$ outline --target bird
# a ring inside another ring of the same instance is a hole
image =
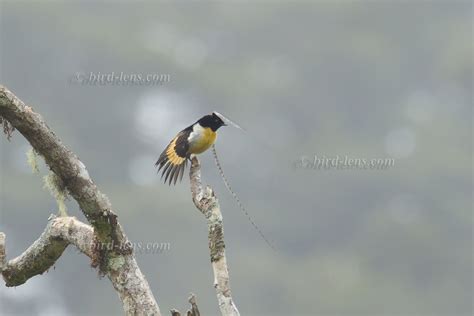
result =
[[[165,176],[164,182],[176,184],[178,178],[182,180],[187,163],[194,155],[201,154],[214,145],[217,137],[217,131],[220,127],[230,125],[244,131],[244,129],[231,120],[216,111],[204,116],[191,125],[182,130],[174,137],[163,151],[156,162],[154,167],[158,167],[158,173],[163,169],[161,177]],[[225,176],[219,161],[214,146],[213,151],[215,161],[225,185],[227,189],[232,195],[241,210],[247,217],[250,222],[267,244],[273,249],[275,249],[273,245],[265,236],[262,231],[249,214],[234,191],[232,189]]]
[[[176,184],[178,177],[182,180],[184,172],[187,165],[187,161],[191,159],[192,155],[201,154],[211,147],[215,143],[217,136],[217,131],[220,127],[225,126],[229,123],[239,128],[241,128],[218,112],[214,112],[204,116],[191,125],[182,130],[174,137],[163,151],[156,162],[154,167],[158,167],[158,173],[163,169],[161,178],[165,177],[164,182]]]

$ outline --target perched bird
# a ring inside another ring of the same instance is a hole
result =
[[[162,169],[162,177],[165,176],[165,182],[169,180],[169,186],[172,182],[176,184],[178,177],[182,180],[187,163],[193,155],[202,153],[211,147],[214,143],[217,136],[216,132],[220,127],[230,125],[242,130],[244,130],[238,125],[218,112],[214,112],[203,117],[177,134],[161,154],[155,165],[158,169],[158,173]],[[225,185],[228,190],[232,195],[241,210],[247,217],[250,222],[267,244],[273,249],[275,249],[272,244],[265,236],[262,231],[249,214],[234,191],[231,188],[225,176],[219,161],[214,146],[213,151],[215,161]]]
[[[175,185],[179,176],[181,182],[188,160],[192,155],[202,153],[214,144],[217,135],[216,132],[221,126],[226,126],[228,122],[237,127],[238,126],[217,112],[204,116],[196,122],[178,133],[161,154],[155,165],[158,169],[158,173],[162,169],[162,177],[165,176],[165,184],[169,177],[169,186],[173,181]]]

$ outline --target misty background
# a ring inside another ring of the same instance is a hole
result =
[[[206,220],[192,204],[188,177],[175,187],[162,184],[153,165],[175,133],[214,110],[224,114],[246,128],[246,133],[230,127],[219,129],[216,147],[227,178],[247,209],[278,251],[271,250],[257,234],[225,188],[209,151],[201,155],[203,182],[215,188],[224,218],[226,248],[234,300],[242,315],[471,315],[473,294],[472,253],[472,128],[473,14],[471,1],[413,1],[302,2],[103,2],[1,1],[0,6],[0,82],[40,113],[59,138],[82,159],[98,186],[110,199],[131,242],[169,243],[170,248],[158,253],[137,252],[137,259],[165,316],[171,308],[186,309],[188,293],[195,292],[202,315],[218,315],[208,248]],[[86,257],[70,246],[50,271],[16,288],[0,287],[0,315],[122,315],[121,302],[107,279],[100,279]],[[57,213],[56,201],[43,187],[42,177],[49,171],[41,161],[39,174],[33,174],[25,159],[29,144],[17,131],[10,142],[0,136],[0,230],[6,233],[8,259],[19,255],[41,234],[51,213]],[[381,170],[295,168],[302,156],[367,158],[394,158],[394,166]],[[91,73],[166,74],[171,80],[154,85],[108,84],[83,84],[74,79]],[[75,201],[68,201],[68,213],[85,221]]]

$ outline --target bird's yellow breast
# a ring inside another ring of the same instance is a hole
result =
[[[199,154],[207,150],[215,141],[217,136],[216,132],[212,131],[212,129],[207,127],[202,127],[198,124],[197,124],[190,136],[189,143],[190,147],[189,148],[189,152],[195,154]]]

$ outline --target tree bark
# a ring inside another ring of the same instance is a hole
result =
[[[0,262],[2,275],[6,282],[7,286],[15,286],[23,283],[33,276],[44,272],[58,259],[68,244],[74,244],[87,255],[91,256],[93,266],[98,266],[100,273],[107,275],[121,299],[125,313],[129,315],[161,315],[159,308],[145,278],[141,272],[129,243],[107,197],[100,191],[90,177],[85,166],[74,153],[65,147],[57,136],[52,132],[39,114],[34,112],[31,107],[26,105],[5,87],[0,86],[0,117],[6,134],[9,139],[13,129],[18,130],[29,142],[37,153],[42,156],[49,167],[59,178],[70,195],[76,200],[91,226],[81,223],[74,219],[66,217],[52,220],[38,240],[21,255],[9,262],[5,262],[5,239],[2,233],[0,237],[4,244],[0,246]],[[91,251],[88,247],[100,245]]]
[[[214,285],[220,310],[222,315],[230,315],[235,316],[240,315],[238,310],[232,298],[230,286],[230,280],[225,252],[223,221],[222,215],[220,209],[219,203],[212,189],[208,185],[204,190],[202,187],[199,160],[194,156],[192,159],[190,174],[192,198],[194,203],[200,212],[206,217],[208,225],[208,234],[211,264],[212,264],[214,275]]]
[[[100,273],[106,275],[119,295],[126,315],[162,315],[148,284],[137,263],[133,254],[133,249],[117,219],[108,198],[101,192],[92,180],[86,168],[76,155],[64,146],[58,137],[52,132],[39,114],[34,112],[32,108],[26,105],[6,88],[0,85],[0,122],[9,140],[15,128],[29,141],[36,153],[43,157],[46,163],[70,195],[77,201],[89,224],[82,223],[73,217],[51,217],[44,231],[38,239],[18,257],[7,261],[5,247],[5,235],[0,232],[0,271],[7,286],[17,286],[24,283],[33,276],[44,273],[58,260],[68,245],[73,245],[90,258],[94,267],[98,267]],[[197,208],[207,218],[210,255],[214,276],[214,285],[221,314],[233,316],[240,315],[232,299],[225,250],[222,216],[217,198],[210,187],[202,188],[199,161],[195,156],[192,160],[190,174],[192,198]],[[189,298],[191,308],[186,315],[200,316],[194,295]],[[179,315],[178,310],[172,310],[172,315]]]

